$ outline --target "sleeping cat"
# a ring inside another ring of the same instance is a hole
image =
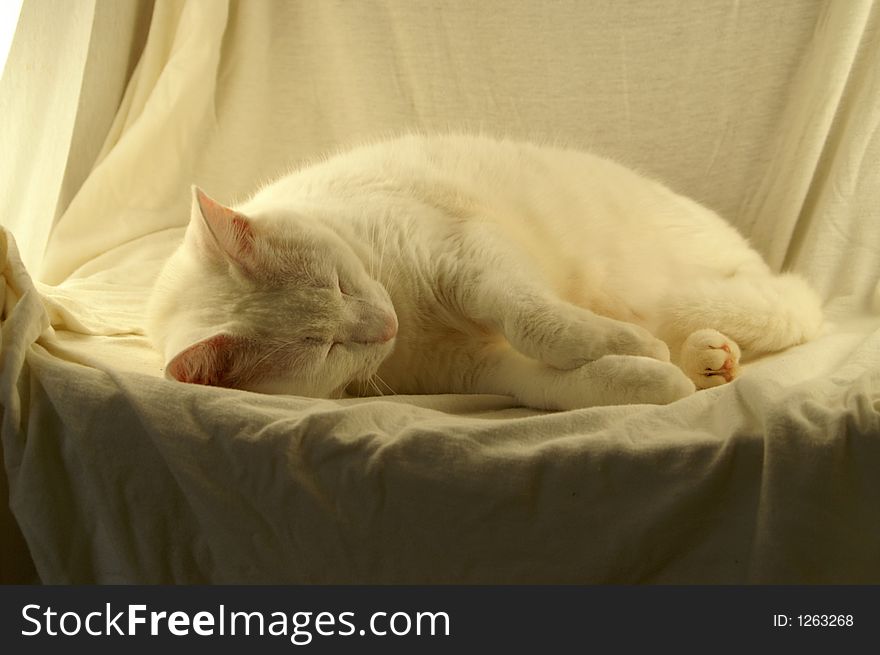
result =
[[[185,382],[316,397],[394,393],[487,393],[512,395],[524,406],[552,410],[630,403],[665,404],[736,378],[741,350],[770,353],[816,336],[823,319],[818,298],[798,276],[774,274],[738,233],[713,212],[609,160],[577,151],[458,135],[427,137],[414,135],[358,148],[282,177],[239,205],[225,207],[194,186],[190,221],[184,239],[159,276],[149,307],[149,333],[166,358],[166,376]]]

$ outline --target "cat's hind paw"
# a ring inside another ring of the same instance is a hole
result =
[[[733,380],[739,374],[740,347],[732,340],[715,329],[702,329],[694,332],[687,338],[682,346],[679,366],[699,390],[722,385]]]

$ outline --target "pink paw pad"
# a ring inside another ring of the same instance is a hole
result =
[[[730,382],[737,376],[740,353],[738,346],[731,340],[716,330],[705,329],[694,332],[685,342],[682,348],[680,366],[697,387],[702,389],[721,385]]]

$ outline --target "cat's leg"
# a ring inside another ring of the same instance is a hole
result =
[[[670,353],[666,344],[638,325],[598,315],[588,310],[551,297],[537,298],[532,297],[510,304],[500,314],[502,318],[501,329],[508,341],[520,352],[559,369],[569,369],[576,368],[607,355],[628,355],[648,357],[662,361],[670,361]]]
[[[609,318],[562,300],[544,278],[544,271],[516,245],[500,236],[494,227],[478,223],[469,225],[467,231],[458,235],[459,247],[449,261],[454,263],[440,275],[454,279],[452,287],[457,311],[480,325],[499,331],[517,351],[552,367],[564,370],[573,369],[610,354],[642,356],[669,362],[670,354],[667,345],[641,326]]]
[[[533,279],[528,279],[509,270],[503,277],[495,272],[476,276],[468,287],[469,293],[464,299],[462,310],[471,319],[499,330],[517,351],[555,368],[565,370],[577,368],[606,355],[630,355],[647,357],[668,362],[671,354],[665,343],[640,326],[598,315],[586,309],[561,300]]]
[[[499,347],[487,349],[477,367],[479,372],[471,377],[473,385],[472,391],[511,395],[524,405],[538,409],[563,410],[609,405],[632,404],[666,404],[693,394],[695,385],[673,364],[644,357],[612,355],[604,356],[571,370],[561,370],[545,365],[510,348]]]
[[[774,352],[809,340],[819,333],[823,318],[819,299],[800,277],[788,274],[775,276],[768,273],[701,280],[676,291],[663,303],[661,323],[657,333],[669,344],[673,359],[699,388],[707,388],[729,382],[738,375],[741,352],[761,353]]]

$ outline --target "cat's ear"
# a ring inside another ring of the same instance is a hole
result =
[[[252,268],[254,234],[250,220],[245,216],[223,205],[211,198],[194,184],[192,190],[191,230],[200,250],[207,256],[213,258],[225,258],[247,269]]]
[[[236,386],[241,380],[243,370],[248,368],[242,364],[250,359],[252,352],[252,344],[247,338],[221,333],[198,342],[188,347],[176,355],[166,366],[166,377],[184,382],[213,386],[228,387]]]

